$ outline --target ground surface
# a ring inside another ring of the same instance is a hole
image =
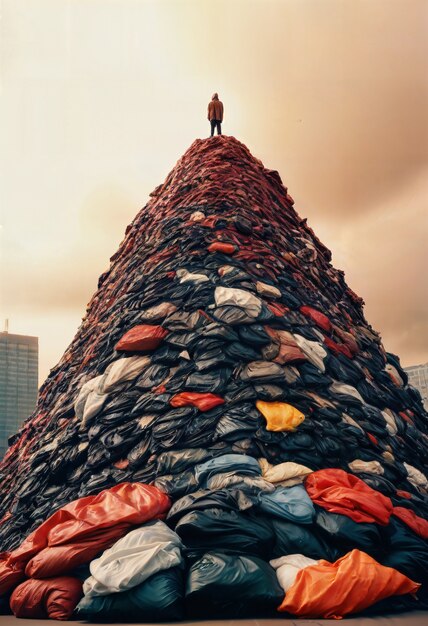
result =
[[[247,624],[251,626],[336,626],[341,623],[336,620],[308,619],[280,619],[258,619],[228,620],[213,620],[205,622],[184,622],[164,623],[163,626],[180,626],[204,624],[208,626],[244,626]],[[428,611],[397,614],[378,617],[349,618],[345,620],[347,626],[428,626]],[[23,622],[12,616],[0,616],[0,626],[17,626]],[[53,620],[28,620],[28,626],[40,626],[49,624],[53,624]],[[66,623],[73,625],[81,624],[85,622],[71,622]],[[144,624],[144,626],[158,626],[160,625]],[[98,624],[98,626],[103,626],[103,624]],[[61,625],[65,622],[59,622]]]

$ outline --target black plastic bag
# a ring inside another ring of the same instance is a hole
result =
[[[384,554],[387,544],[382,533],[381,527],[373,523],[355,522],[351,518],[344,515],[329,512],[318,507],[315,523],[321,533],[328,537],[330,541],[339,551],[341,556],[353,549],[357,548],[378,560],[380,556]]]
[[[221,552],[214,551],[205,554],[202,558],[192,565],[189,571],[186,587],[186,613],[189,618],[236,618],[272,615],[283,599],[284,593],[278,582],[275,570],[266,562],[254,556],[239,556],[227,555]]]
[[[392,517],[389,524],[385,529],[385,533],[389,544],[388,552],[380,561],[383,565],[394,568],[417,582],[428,585],[428,542],[416,535],[413,531],[398,519]]]
[[[182,620],[184,610],[183,602],[184,588],[184,576],[182,568],[176,567],[158,572],[139,585],[127,591],[108,595],[83,598],[77,608],[78,618],[90,621],[113,622],[161,622]]]
[[[228,511],[214,508],[209,508],[202,510],[192,511],[182,517],[175,527],[175,531],[180,537],[186,547],[185,554],[191,560],[198,558],[205,552],[218,549],[231,554],[254,555],[268,559],[271,555],[274,538],[272,525],[266,517],[249,513],[242,513],[232,510]]]
[[[333,562],[343,553],[335,546],[334,540],[327,537],[323,537],[315,525],[304,525],[273,518],[272,525],[274,532],[275,542],[272,554],[272,558],[277,558],[292,554],[302,554],[307,557],[317,560],[322,559]]]

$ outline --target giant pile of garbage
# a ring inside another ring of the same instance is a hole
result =
[[[41,388],[37,409],[11,441],[0,471],[0,605],[21,617],[123,621],[143,621],[270,615],[280,612],[305,617],[338,617],[368,609],[381,611],[426,606],[428,575],[428,483],[427,479],[428,421],[418,392],[410,386],[397,357],[384,351],[379,335],[365,322],[362,300],[346,285],[343,272],[332,267],[331,254],[296,211],[278,173],[267,169],[234,137],[220,136],[194,142],[130,226],[108,270],[103,274],[75,338]]]

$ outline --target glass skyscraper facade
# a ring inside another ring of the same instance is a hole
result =
[[[408,375],[409,379],[409,384],[418,389],[422,397],[423,403],[426,411],[428,411],[428,363],[419,365],[406,367],[404,369]]]
[[[38,338],[29,336],[12,334],[7,332],[0,332],[0,461],[8,448],[8,438],[17,432],[25,419],[33,412],[36,406],[38,387]]]

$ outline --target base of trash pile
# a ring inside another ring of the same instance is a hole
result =
[[[163,626],[195,626],[204,624],[211,626],[238,626],[239,624],[253,626],[315,626],[319,625],[326,626],[337,626],[339,620],[329,619],[284,619],[279,616],[278,619],[242,619],[195,621],[187,621],[162,623]],[[416,611],[404,613],[394,614],[389,614],[373,617],[365,617],[345,618],[346,622],[346,626],[379,626],[387,624],[387,626],[426,626],[428,623],[428,611]],[[0,626],[18,626],[21,621],[13,616],[0,616]],[[45,625],[52,622],[52,620],[32,619],[28,626],[38,626]],[[68,621],[67,624],[86,624],[89,622],[72,621]],[[158,624],[148,623],[144,623],[144,626],[158,626]],[[96,626],[107,626],[109,625],[98,622]]]

